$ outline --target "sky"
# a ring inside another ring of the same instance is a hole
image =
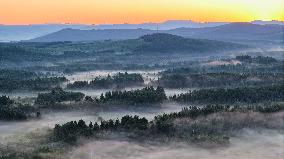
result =
[[[168,20],[191,20],[201,22],[214,22],[218,21],[227,22],[244,22],[256,20],[277,20],[284,21],[284,0],[0,0],[0,24],[31,24],[54,23],[69,23],[92,24],[134,23],[155,22],[160,22]]]

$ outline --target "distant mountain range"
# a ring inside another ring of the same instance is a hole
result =
[[[166,33],[174,35],[177,35],[189,38],[204,39],[218,40],[225,41],[241,42],[256,41],[260,41],[283,42],[284,38],[284,26],[281,25],[269,24],[264,25],[248,23],[231,23],[213,27],[195,28],[179,28],[168,30],[162,30],[138,29],[102,29],[104,30],[96,29],[90,30],[68,29],[64,29],[57,32],[53,33],[37,38],[30,40],[30,42],[46,42],[69,41],[86,41],[109,40],[116,40],[135,39],[141,36],[149,34],[157,33]]]
[[[122,32],[132,30],[140,30],[141,34],[141,30],[150,30],[150,32],[157,32],[157,30],[164,32],[168,30],[173,30],[179,28],[201,28],[216,27],[228,24],[230,24],[225,22],[209,22],[203,23],[195,22],[188,20],[171,20],[166,22],[158,23],[154,23],[132,24],[116,24],[94,25],[68,24],[52,24],[30,25],[0,25],[0,42],[19,41],[24,40],[28,40],[38,38],[50,34],[66,29],[71,30],[69,29],[90,30],[105,30],[109,31],[118,30],[122,29]],[[253,21],[249,24],[268,25],[279,25],[283,26],[284,22],[278,21]],[[144,34],[138,35],[139,33],[132,33],[137,35],[131,38],[136,38]],[[94,39],[90,38],[90,40],[104,39],[106,38],[96,38]],[[116,37],[112,39],[117,39]],[[126,37],[121,39],[128,38]],[[111,39],[113,38],[108,38]],[[74,40],[77,41],[79,40]]]
[[[27,40],[46,35],[54,32],[59,31],[63,29],[69,28],[87,30],[94,29],[90,26],[88,25],[74,25],[54,24],[43,24],[41,25],[0,25],[0,42],[19,41],[23,40]]]
[[[284,22],[283,21],[279,21],[275,20],[269,21],[255,20],[255,21],[250,22],[253,24],[266,25],[272,24],[277,25],[284,25]]]
[[[200,38],[216,40],[233,41],[283,41],[284,35],[284,26],[282,25],[277,25],[271,24],[263,25],[247,23],[232,23],[228,24],[215,27],[201,28],[194,28],[196,29],[188,28],[180,28],[168,31],[168,33],[169,33],[186,37],[196,38]]]

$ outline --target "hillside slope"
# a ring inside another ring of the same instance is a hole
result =
[[[284,36],[284,26],[278,25],[262,25],[247,23],[232,23],[230,24],[224,25],[216,27],[202,28],[197,28],[193,29],[187,28],[182,28],[171,30],[170,29],[169,33],[182,36],[196,38],[212,39],[217,40],[269,40],[276,41],[283,40]]]
[[[198,39],[186,38],[180,36],[162,33],[155,33],[157,34],[145,35],[139,38],[144,42],[135,48],[134,52],[141,52],[145,53],[150,52],[171,53],[183,53],[200,52],[198,53],[205,52],[211,52],[227,50],[231,50],[244,48],[247,46],[226,42],[224,42],[213,40]]]
[[[284,26],[280,25],[262,25],[247,23],[232,23],[215,27],[197,28],[181,28],[170,30],[165,30],[159,31],[143,29],[116,29],[94,30],[66,29],[44,36],[30,40],[32,42],[45,42],[68,41],[86,41],[109,40],[116,40],[135,39],[141,36],[149,34],[158,33],[166,33],[190,38],[205,39],[217,40],[226,41],[269,41],[276,42],[283,41],[284,37]]]

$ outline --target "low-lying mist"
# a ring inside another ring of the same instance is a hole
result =
[[[258,131],[249,130],[245,130],[237,136],[230,139],[230,145],[223,147],[213,148],[204,148],[196,146],[185,144],[180,143],[164,144],[141,144],[136,142],[115,140],[97,141],[89,142],[80,146],[76,148],[68,154],[66,158],[73,159],[143,159],[229,159],[267,159],[271,158],[276,159],[282,159],[284,155],[284,133],[282,132],[264,130]]]
[[[10,137],[26,134],[38,129],[53,128],[55,124],[62,124],[71,121],[77,121],[81,119],[87,122],[97,122],[100,120],[106,120],[120,118],[126,115],[138,115],[142,117],[146,117],[147,119],[152,120],[155,116],[163,113],[167,113],[179,111],[182,109],[183,105],[172,103],[165,103],[159,107],[139,108],[139,107],[131,109],[125,109],[117,108],[105,111],[101,111],[96,109],[78,110],[60,111],[53,111],[43,112],[40,119],[33,119],[25,121],[0,121],[0,142],[6,140]]]

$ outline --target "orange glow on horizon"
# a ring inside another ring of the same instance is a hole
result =
[[[92,24],[127,23],[160,22],[173,19],[182,20],[190,20],[202,22],[212,21],[237,22],[244,22],[256,20],[277,20],[284,21],[284,0],[0,0],[0,24],[31,24],[54,23],[71,23]]]

